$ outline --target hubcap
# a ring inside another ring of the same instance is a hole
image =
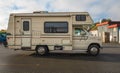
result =
[[[38,53],[42,55],[45,54],[45,50],[44,47],[39,47],[38,49]]]
[[[97,54],[98,49],[96,47],[92,47],[94,48],[91,48],[90,52],[91,50],[91,54]]]

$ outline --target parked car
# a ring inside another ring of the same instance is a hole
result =
[[[6,38],[6,34],[0,34],[0,43],[3,43],[6,48],[7,43]]]

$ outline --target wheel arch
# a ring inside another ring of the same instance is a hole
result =
[[[35,51],[36,50],[37,50],[38,47],[46,47],[48,52],[49,50],[49,49],[47,45],[36,45]]]
[[[88,47],[88,48],[92,45],[96,45],[100,48],[101,47],[99,43],[91,43]]]

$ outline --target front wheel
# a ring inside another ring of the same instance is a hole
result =
[[[93,56],[97,56],[100,52],[99,46],[95,45],[91,45],[88,49],[88,54]]]

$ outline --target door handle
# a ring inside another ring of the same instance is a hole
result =
[[[87,40],[88,38],[88,36],[82,36],[81,35],[80,40]]]
[[[19,31],[23,36],[24,34],[24,32],[20,30]]]

